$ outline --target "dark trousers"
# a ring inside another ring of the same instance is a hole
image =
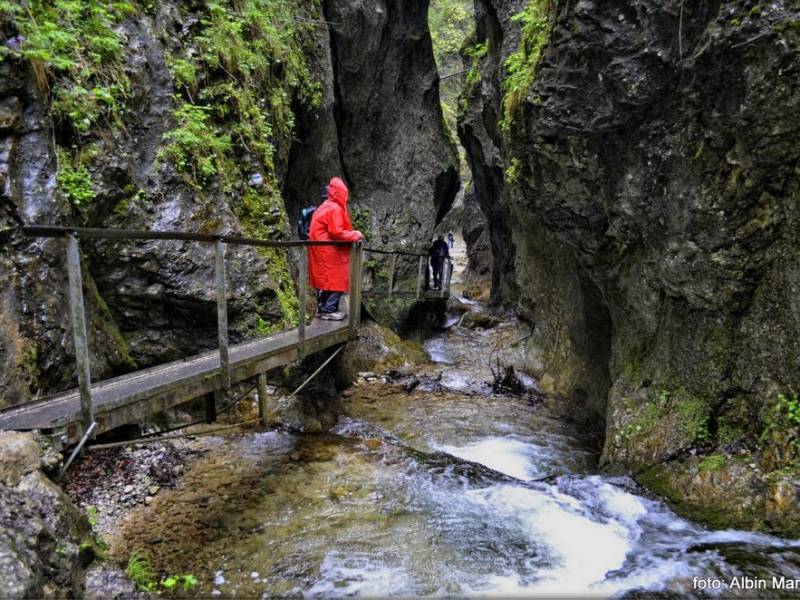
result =
[[[444,261],[443,259],[431,258],[431,266],[433,273],[433,285],[435,289],[441,288],[443,271]]]
[[[340,299],[344,292],[320,290],[317,292],[318,302],[318,309],[320,313],[330,313],[338,311],[339,303]]]

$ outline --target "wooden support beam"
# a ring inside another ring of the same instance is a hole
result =
[[[219,392],[215,391],[209,393],[205,395],[204,399],[205,403],[205,410],[206,422],[210,424],[216,421],[217,415],[217,404],[216,400]]]
[[[225,266],[224,262],[225,254],[225,244],[220,240],[216,241],[215,256],[215,280],[218,324],[218,338],[221,378],[222,384],[225,389],[229,388],[231,384],[231,379],[228,340],[228,326],[226,292],[226,287]]]
[[[349,259],[350,269],[350,283],[348,297],[348,325],[350,329],[350,338],[354,335],[356,306],[355,306],[357,282],[360,272],[358,268],[358,244],[351,244]]]
[[[70,314],[76,358],[81,410],[81,417],[84,431],[88,432],[94,420],[94,412],[91,389],[90,360],[83,291],[79,244],[75,236],[69,235],[67,239],[67,264]]]
[[[421,297],[421,295],[423,284],[424,271],[426,257],[420,256],[418,260],[418,272],[417,281],[416,298],[418,301]]]
[[[259,417],[263,425],[267,426],[268,416],[268,402],[267,379],[265,372],[258,375],[257,384]]]
[[[447,274],[447,279],[446,288],[448,298],[450,295],[450,291],[452,279],[452,275],[454,267],[452,261],[448,260],[446,264]]]
[[[304,246],[300,248],[300,257],[298,271],[299,272],[297,285],[298,289],[298,312],[299,316],[298,329],[298,337],[301,355],[303,351],[306,335],[306,305],[307,275],[307,248]]]
[[[392,254],[391,264],[389,281],[388,294],[389,298],[391,298],[393,294],[394,284],[395,286],[395,280],[396,268],[398,256],[397,254]]]

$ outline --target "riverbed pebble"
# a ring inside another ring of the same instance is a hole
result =
[[[92,506],[97,522],[93,528],[100,534],[108,533],[113,528],[117,518],[135,506],[152,503],[156,494],[163,488],[173,488],[176,484],[178,475],[183,472],[185,461],[198,453],[185,444],[172,442],[161,442],[139,447],[130,446],[96,450],[84,453],[73,464],[62,481],[62,487],[77,505],[85,510]]]

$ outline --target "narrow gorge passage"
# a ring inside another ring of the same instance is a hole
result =
[[[246,597],[411,596],[800,597],[800,23],[799,0],[157,0],[0,0],[0,414],[58,405],[62,391],[81,404],[81,422],[13,421],[0,432],[0,597]],[[336,210],[355,242],[326,284],[315,278],[300,216],[320,207],[336,177],[349,191]],[[347,328],[314,340],[312,287],[346,292]],[[453,295],[422,294],[427,255],[444,253],[435,239],[455,233]],[[114,419],[90,386],[148,372],[148,389],[113,399]],[[199,354],[209,360],[174,392],[165,367]],[[78,229],[156,231],[153,240],[82,238]],[[65,263],[64,239],[29,237],[35,225],[57,225],[74,237]],[[255,349],[278,333],[289,343],[281,361]],[[228,346],[254,352],[230,369]],[[63,474],[83,430],[88,446]],[[233,251],[223,245],[237,238],[256,242]],[[202,246],[183,243],[199,233]]]

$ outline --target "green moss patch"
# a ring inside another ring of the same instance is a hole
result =
[[[532,88],[543,51],[549,41],[552,25],[555,15],[556,2],[552,0],[529,0],[527,6],[511,19],[522,24],[519,48],[507,58],[504,64],[506,74],[503,81],[503,119],[500,126],[505,130],[509,130],[515,114]]]

